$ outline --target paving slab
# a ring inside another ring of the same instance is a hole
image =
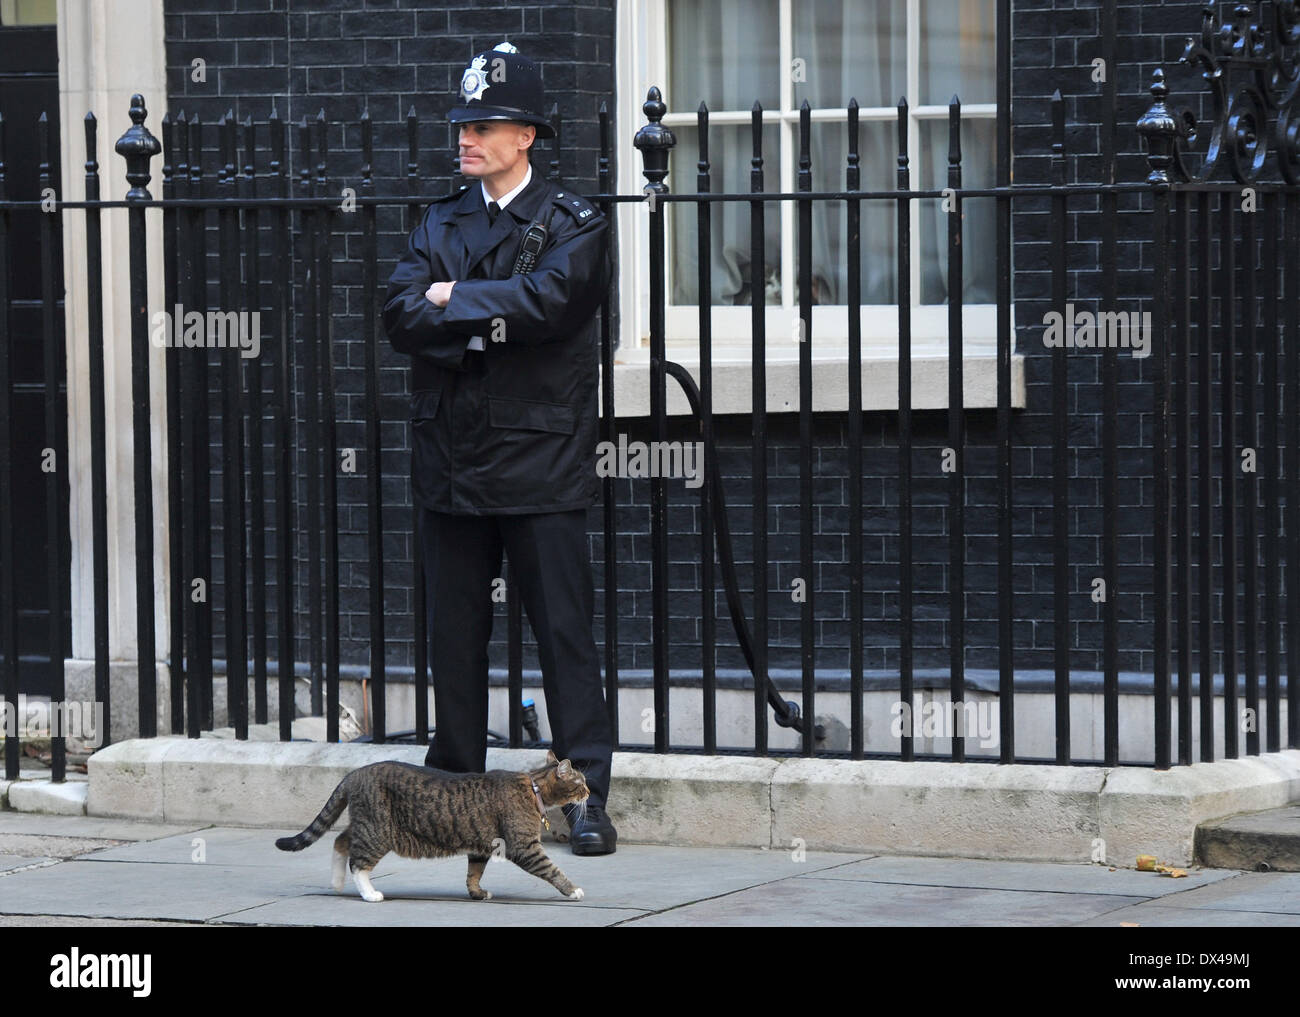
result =
[[[81,856],[119,845],[123,841],[78,837],[0,833],[0,857],[7,855],[42,855],[64,859]]]
[[[330,889],[331,859],[328,843],[301,853],[283,853],[273,846],[276,830],[228,830],[202,831],[204,861],[196,862],[192,834],[104,850],[79,860],[58,879],[44,881],[38,891],[8,882],[0,910],[12,913],[49,913],[198,920],[214,920],[261,904],[280,902],[305,894],[325,894],[332,900],[360,900],[351,884],[342,895]],[[465,859],[413,860],[390,855],[377,865],[373,879],[387,894],[432,902],[470,903],[465,892]],[[487,885],[499,887],[506,902],[542,903],[561,902],[558,891],[509,863],[490,863]],[[391,876],[402,876],[400,884],[382,882]],[[566,870],[576,877],[576,867],[565,861]],[[608,902],[590,902],[608,909]]]
[[[128,844],[97,854],[96,858],[104,861],[191,865],[196,863],[196,852],[200,852],[205,863],[235,867],[284,868],[293,869],[299,867],[301,859],[311,857],[319,847],[320,854],[317,866],[328,872],[333,835],[328,834],[305,852],[283,852],[275,847],[274,840],[290,832],[261,829],[223,828],[198,829]]]
[[[788,851],[736,848],[689,848],[689,863],[683,863],[683,849],[640,844],[622,846],[609,856],[575,856],[565,846],[548,846],[548,855],[586,894],[585,905],[655,910],[792,876],[833,868],[862,859],[861,855],[811,851],[797,863]],[[329,886],[333,833],[301,852],[287,853],[274,848],[275,839],[298,831],[216,828],[205,831],[123,846],[96,853],[96,861],[192,864],[194,838],[203,838],[206,863],[292,871],[297,878],[318,882],[322,888]],[[452,900],[465,898],[466,858],[405,859],[389,854],[376,870],[376,886],[387,894],[391,891],[379,879],[401,873],[403,895],[439,894]],[[559,894],[551,887],[507,861],[491,861],[482,884],[497,897],[534,901]]]
[[[274,870],[197,864],[184,867],[81,860],[4,876],[0,910],[12,915],[74,915],[84,917],[204,921],[293,895],[316,891],[319,886]]]
[[[660,910],[786,878],[796,873],[819,871],[854,860],[859,856],[814,852],[801,863],[792,862],[788,852],[753,849],[691,849],[686,857],[682,849],[630,844],[607,856],[576,856],[562,850],[551,853],[552,860],[585,892],[582,906],[629,908],[642,911]],[[450,886],[453,898],[464,894],[465,859],[410,861],[375,886],[385,892],[403,895],[427,893],[432,886]],[[498,901],[547,900],[558,891],[507,861],[491,861],[481,883]]]
[[[626,845],[610,856],[576,856],[565,850],[551,852],[552,859],[585,893],[583,906],[624,907],[642,910],[660,910],[806,873],[827,870],[862,857],[828,852],[814,852],[798,863],[792,861],[789,852],[758,849],[691,849],[686,856],[683,850],[651,845]],[[554,890],[509,862],[492,861],[483,878],[483,886],[502,900],[536,899],[539,887],[545,896]],[[417,879],[416,888],[444,877],[463,893],[466,861],[460,859],[405,861],[398,871],[404,878],[408,870]],[[378,886],[388,894],[390,880]]]
[[[1192,888],[1239,875],[1236,870],[1210,869],[1189,869],[1187,877],[1175,879],[1158,874],[1117,868],[1112,872],[1107,866],[1062,863],[1006,862],[920,857],[879,856],[867,860],[852,862],[815,874],[823,878],[956,887],[1115,895],[1150,898],[1183,892]]]
[[[146,840],[206,828],[207,824],[159,824],[112,818],[55,815],[35,813],[0,812],[0,834],[6,833],[97,838],[127,841]]]
[[[136,920],[85,918],[74,916],[0,916],[0,928],[12,927],[33,928],[119,928],[146,927],[197,928],[207,928],[212,927],[200,923]]]
[[[1300,873],[1252,873],[1189,891],[1172,899],[1153,900],[1153,905],[1214,910],[1228,910],[1300,916]]]
[[[1027,892],[883,883],[805,876],[771,883],[630,921],[633,926],[949,926],[1034,926],[1072,924],[1101,915],[1132,902],[1132,898],[1097,894]]]
[[[56,859],[45,856],[25,856],[14,854],[0,854],[0,873],[4,873],[34,865],[45,863],[45,864],[54,863]]]
[[[1285,927],[1300,928],[1300,916],[1259,912],[1176,907],[1152,902],[1123,908],[1076,924],[1082,927],[1118,927],[1123,923],[1132,923],[1144,927]]]
[[[477,902],[466,899],[458,901],[439,898],[387,898],[381,903],[367,903],[354,894],[340,895],[330,893],[298,896],[221,917],[220,922],[245,925],[331,926],[340,927],[408,927],[412,928],[478,926],[525,927],[596,927],[612,925],[648,913],[639,910],[584,906],[585,902],[529,903],[505,903],[495,899]]]
[[[211,828],[113,848],[94,854],[89,860],[114,864],[130,863],[135,867],[155,867],[173,870],[178,866],[187,867],[217,866],[237,870],[253,870],[283,881],[304,885],[310,893],[330,888],[333,833],[302,852],[283,852],[274,846],[275,839],[298,831],[261,829]],[[447,872],[459,869],[460,886],[463,892],[465,859],[410,860],[389,853],[374,870],[375,879],[414,867],[417,873],[430,874],[429,866],[448,866]]]

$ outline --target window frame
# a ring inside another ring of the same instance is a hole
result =
[[[619,0],[616,24],[618,110],[624,124],[640,126],[646,122],[642,107],[649,84],[668,87],[668,0]],[[636,359],[648,356],[649,335],[648,204],[619,205],[623,279],[619,289],[622,332],[620,352]],[[795,202],[783,200],[780,204],[782,247],[782,304],[766,307],[768,362],[797,361],[795,282]],[[911,265],[912,355],[947,359],[948,304],[920,304],[920,201],[910,202],[913,243]],[[780,110],[764,110],[763,124],[777,126],[780,133],[780,156],[765,153],[766,188],[788,193],[797,190],[799,111],[794,105],[795,82],[782,74]],[[750,306],[713,305],[711,317],[715,358],[748,361],[752,347]],[[861,306],[863,360],[898,360],[898,307],[892,303]],[[812,328],[815,356],[847,359],[848,308],[842,304],[814,306]],[[996,355],[996,304],[965,304],[963,310],[964,358]],[[699,347],[699,306],[665,304],[666,345],[677,355]],[[633,146],[634,128],[619,131],[618,185],[620,193],[636,193],[645,187],[641,153]],[[909,106],[908,133],[912,188],[917,190],[925,169],[917,165],[922,121],[947,120],[947,104]],[[921,0],[906,0],[907,34],[907,96],[919,95]],[[670,111],[662,121],[670,128],[695,124],[699,97],[664,96]],[[781,67],[793,61],[793,0],[778,0],[781,27],[779,38]],[[897,122],[895,107],[865,107],[859,110],[859,122]],[[751,113],[747,111],[710,112],[710,125],[751,124]],[[962,120],[996,119],[996,103],[962,105]],[[812,121],[847,123],[847,109],[812,109]],[[693,193],[694,181],[666,181],[672,193]]]

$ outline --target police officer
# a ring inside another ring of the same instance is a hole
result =
[[[453,772],[482,772],[486,764],[488,704],[488,645],[493,624],[493,587],[501,569],[503,548],[512,563],[516,586],[505,595],[521,598],[536,637],[554,750],[584,772],[590,791],[585,810],[568,810],[571,847],[578,854],[613,853],[617,835],[605,812],[613,747],[592,627],[594,596],[586,529],[587,511],[600,496],[595,469],[599,338],[594,317],[608,283],[607,220],[587,199],[534,173],[528,156],[535,137],[555,136],[542,111],[547,103],[538,69],[507,42],[475,56],[461,78],[460,99],[447,118],[459,127],[460,171],[476,182],[431,204],[390,279],[383,315],[391,344],[412,358],[412,489],[422,535],[430,619],[436,729],[425,764]]]

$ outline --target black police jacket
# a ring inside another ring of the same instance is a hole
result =
[[[600,496],[595,469],[599,348],[597,312],[608,284],[607,219],[583,197],[546,180],[534,170],[530,182],[490,224],[479,182],[433,202],[412,234],[389,283],[382,317],[393,348],[412,357],[412,489],[415,503],[440,512],[473,515],[555,512],[590,507]],[[524,232],[533,218],[544,218],[548,202],[553,205],[547,242],[532,273],[511,275]],[[456,281],[447,305],[439,309],[424,296],[434,281]],[[467,354],[469,340],[476,335],[484,337],[484,352]]]

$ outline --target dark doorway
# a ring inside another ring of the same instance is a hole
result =
[[[49,648],[49,619],[46,505],[47,476],[41,469],[44,448],[53,448],[60,481],[62,524],[54,538],[64,542],[64,563],[69,562],[67,416],[61,230],[55,228],[54,279],[59,418],[65,425],[56,436],[44,433],[45,387],[42,315],[40,210],[14,210],[10,215],[11,268],[10,349],[13,421],[13,490],[0,495],[12,498],[15,528],[15,588],[18,606],[19,690],[30,695],[50,694],[54,688]],[[61,200],[57,32],[55,24],[29,24],[43,12],[42,6],[0,4],[0,109],[5,121],[6,190],[11,201],[41,198],[38,117],[46,113],[50,140],[51,185]],[[70,614],[64,614],[63,646],[70,649]],[[63,589],[70,590],[70,574],[64,573]]]

